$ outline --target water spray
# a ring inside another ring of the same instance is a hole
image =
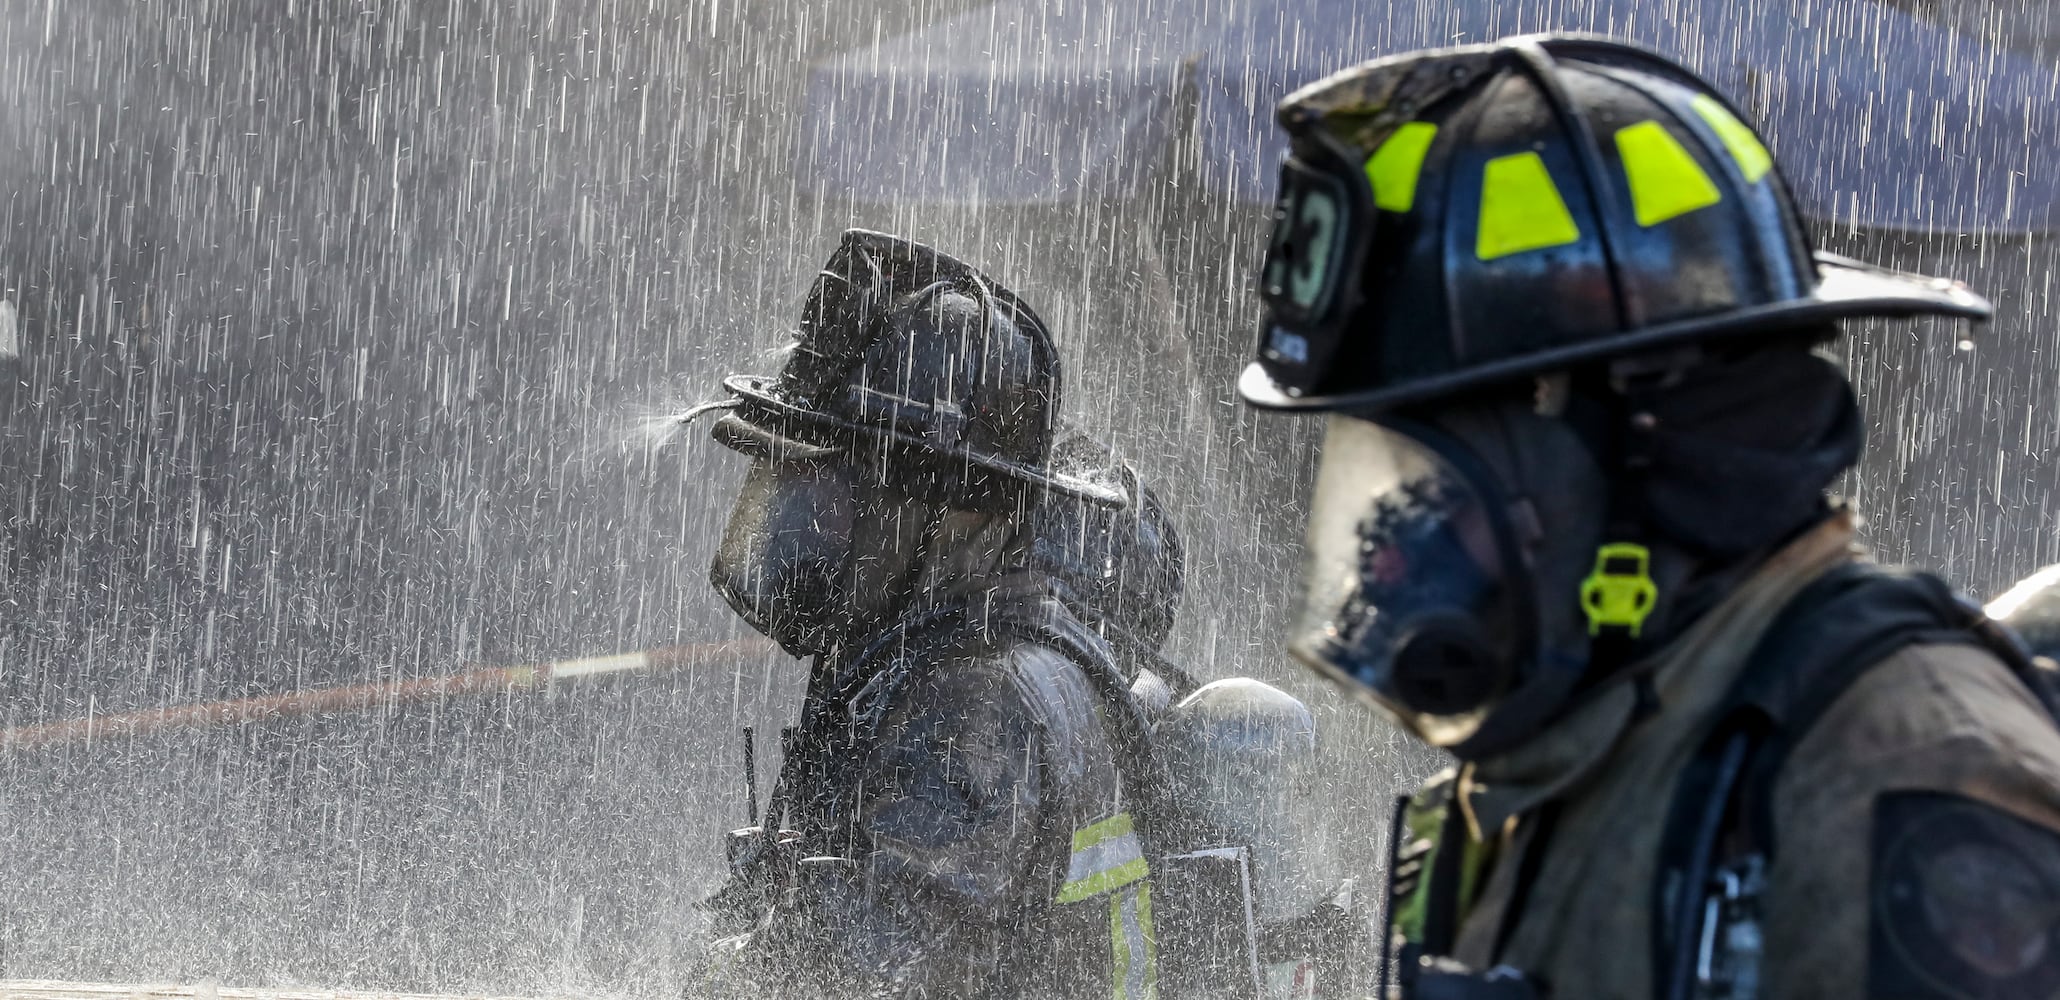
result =
[[[655,674],[715,663],[730,663],[778,651],[774,643],[759,637],[718,642],[661,647],[647,650],[510,667],[477,666],[452,675],[314,689],[49,722],[0,731],[0,752],[38,749],[106,739],[125,739],[171,731],[216,728],[282,718],[383,710],[463,696],[550,690],[566,682],[629,674]]]

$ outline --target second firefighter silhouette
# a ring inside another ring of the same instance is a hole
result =
[[[793,654],[814,659],[801,725],[792,731],[765,826],[733,837],[732,878],[712,906],[732,936],[716,945],[725,983],[779,996],[1150,996],[1157,990],[1151,888],[1123,758],[1143,736],[1126,668],[1032,548],[1035,512],[1054,499],[1127,510],[1125,479],[1055,471],[1048,460],[1058,431],[1059,371],[1051,338],[1037,317],[1015,297],[966,265],[905,239],[851,231],[811,289],[798,340],[777,378],[728,378],[730,411],[712,429],[719,441],[754,458],[713,567],[713,583],[738,613]]]

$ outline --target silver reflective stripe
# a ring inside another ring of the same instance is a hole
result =
[[[1157,1000],[1156,940],[1152,920],[1149,869],[1130,814],[1123,811],[1074,832],[1066,880],[1055,901],[1063,905],[1094,898],[1108,897],[1112,955],[1113,1000]]]
[[[1115,970],[1114,1000],[1157,1000],[1156,952],[1150,912],[1149,885],[1141,885],[1114,898],[1111,903],[1111,925]]]
[[[1055,900],[1059,903],[1071,903],[1110,892],[1144,879],[1148,874],[1148,868],[1130,816],[1125,812],[1095,823],[1074,833],[1066,883]]]

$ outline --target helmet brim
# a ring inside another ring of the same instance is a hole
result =
[[[764,458],[779,462],[807,462],[835,460],[844,454],[843,449],[816,444],[787,434],[783,434],[733,414],[725,414],[710,428],[710,435],[718,443],[731,450],[756,458]]]
[[[1379,411],[1532,376],[1704,341],[1741,341],[1833,319],[1875,316],[1899,318],[1933,314],[1985,322],[1993,313],[1992,304],[1959,282],[1881,267],[1822,251],[1814,254],[1820,281],[1810,295],[1767,305],[1660,324],[1614,336],[1508,358],[1441,375],[1371,389],[1325,394],[1298,393],[1273,379],[1260,362],[1249,363],[1239,377],[1238,390],[1245,402],[1260,409],[1286,411]]]
[[[859,423],[794,404],[768,390],[769,378],[737,374],[723,380],[723,385],[740,404],[719,423],[718,441],[733,449],[763,457],[823,460],[847,453],[847,447],[822,442],[852,437],[957,460],[1032,488],[1044,489],[1111,509],[1124,507],[1130,500],[1122,488],[964,448],[943,448],[921,437]]]

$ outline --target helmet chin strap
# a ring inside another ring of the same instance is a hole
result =
[[[1654,582],[1654,559],[1669,560],[1674,553],[1651,536],[1645,481],[1655,426],[1635,386],[1607,386],[1598,382],[1561,392],[1548,413],[1542,404],[1520,417],[1517,410],[1492,410],[1461,433],[1503,487],[1504,516],[1524,562],[1510,571],[1527,576],[1527,588],[1534,596],[1532,661],[1519,691],[1511,690],[1483,719],[1477,731],[1448,748],[1461,759],[1480,759],[1506,752],[1530,738],[1587,695],[1626,677],[1625,671],[1650,645],[1661,586]],[[1585,489],[1563,480],[1576,463],[1517,424],[1527,418],[1559,424],[1569,436],[1565,444],[1585,450],[1600,481]],[[1595,503],[1574,502],[1591,490],[1602,493]]]
[[[1689,355],[1669,355],[1658,358],[1628,361],[1612,366],[1602,404],[1603,423],[1597,435],[1600,464],[1607,472],[1609,489],[1605,530],[1591,573],[1581,584],[1580,603],[1587,620],[1590,639],[1588,674],[1591,683],[1616,675],[1652,645],[1647,623],[1665,630],[1664,609],[1675,595],[1663,594],[1653,576],[1654,544],[1649,483],[1653,471],[1659,422],[1651,395],[1675,384],[1695,358]]]

